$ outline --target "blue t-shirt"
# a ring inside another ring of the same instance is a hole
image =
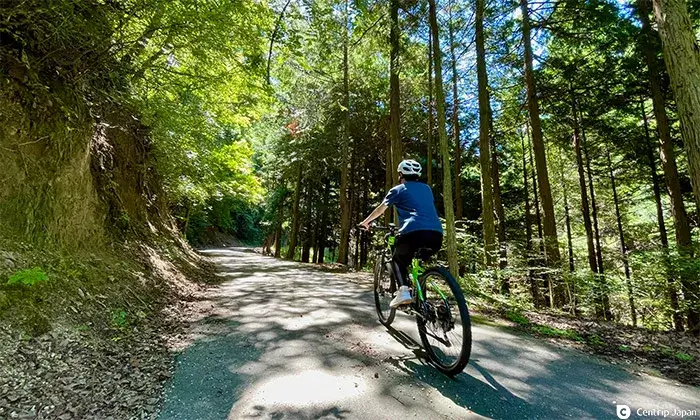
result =
[[[433,194],[431,189],[427,184],[414,181],[408,181],[392,188],[387,194],[383,201],[383,204],[396,207],[400,225],[399,234],[403,234],[419,230],[425,230],[442,232],[442,226],[435,207]]]

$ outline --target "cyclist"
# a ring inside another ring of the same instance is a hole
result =
[[[428,185],[419,181],[422,170],[421,166],[416,160],[408,159],[401,162],[398,166],[399,179],[400,183],[389,190],[382,203],[360,224],[365,230],[369,230],[370,223],[382,215],[388,207],[392,206],[396,207],[400,225],[394,247],[393,262],[399,269],[399,273],[394,273],[397,283],[400,287],[398,292],[389,305],[393,308],[412,302],[412,297],[409,290],[407,279],[407,268],[410,264],[417,250],[423,248],[431,251],[426,257],[434,254],[441,248],[443,236],[442,227],[435,208],[433,192]]]

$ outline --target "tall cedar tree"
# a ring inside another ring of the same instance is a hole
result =
[[[700,92],[700,52],[684,0],[653,0],[654,13],[662,42],[665,61],[677,105],[683,139],[688,156],[688,165],[697,207],[700,208],[700,151]],[[685,273],[681,278],[685,298],[688,302],[688,328],[700,335],[700,289],[696,274]],[[683,244],[679,243],[679,250],[686,256],[692,258],[693,252],[690,238],[683,238]]]
[[[700,111],[700,50],[687,7],[686,0],[653,0],[654,14],[661,38],[665,60],[678,109],[678,115],[684,142],[688,155],[689,170],[696,202],[700,204]]]
[[[654,196],[656,207],[657,221],[660,239],[664,256],[664,261],[668,290],[674,328],[678,331],[684,331],[684,319],[679,309],[679,300],[674,272],[669,256],[669,245],[665,222],[661,197],[661,189],[655,161],[652,143],[646,111],[643,99],[640,104],[646,142],[647,159],[650,171]]]
[[[349,114],[350,110],[349,97],[349,63],[348,59],[349,27],[349,0],[345,0],[345,13],[343,33],[343,132],[341,158],[342,163],[341,174],[340,197],[341,217],[340,221],[341,232],[338,255],[338,262],[342,264],[348,264],[348,256],[350,233],[350,227],[352,207],[349,185],[350,182],[349,177],[351,154],[352,154],[350,142],[350,118]]]
[[[450,169],[449,148],[446,127],[445,97],[442,76],[442,56],[440,48],[439,31],[437,20],[435,0],[429,0],[429,24],[432,35],[433,53],[435,76],[435,83],[438,133],[443,171],[443,195],[446,224],[446,232],[448,263],[449,269],[453,276],[458,277],[458,265],[456,236],[455,217],[453,208],[452,189],[452,182]]]
[[[399,0],[390,0],[390,11],[391,17],[390,40],[391,47],[390,56],[390,120],[391,158],[391,163],[392,185],[398,185],[398,175],[397,168],[403,157],[403,150],[400,129],[400,95],[399,72],[399,53],[400,31],[398,15],[399,7]]]
[[[433,69],[432,36],[429,30],[428,37],[428,117],[427,140],[427,182],[430,187],[433,188],[432,169],[433,152],[434,144],[433,137],[435,124],[434,119],[433,83]]]
[[[561,257],[558,244],[557,229],[547,165],[545,150],[540,118],[540,113],[533,67],[533,57],[528,4],[527,0],[519,0],[522,14],[522,26],[524,50],[525,72],[525,81],[527,89],[527,102],[532,132],[532,139],[540,198],[543,211],[543,223],[546,258],[549,265],[553,267],[558,266]]]
[[[454,32],[454,26],[453,13],[454,1],[450,3],[449,12],[449,23],[448,27],[451,59],[453,96],[453,112],[452,116],[454,151],[455,191],[456,219],[461,219],[463,216],[463,203],[461,187],[461,148],[460,131],[459,108],[457,60],[455,51],[456,43]]]
[[[476,0],[476,39],[477,61],[479,116],[479,144],[481,180],[482,214],[484,245],[485,263],[487,267],[495,267],[495,260],[496,248],[492,175],[491,167],[490,120],[490,108],[488,88],[488,77],[486,69],[483,23],[485,0]]]

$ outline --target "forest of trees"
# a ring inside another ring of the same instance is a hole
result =
[[[129,204],[131,192],[149,198],[132,206],[137,210],[157,202],[173,216],[180,231],[195,245],[205,244],[219,233],[232,235],[277,256],[307,262],[334,262],[360,268],[372,257],[366,236],[353,229],[397,182],[396,164],[406,157],[420,161],[447,229],[441,257],[472,294],[505,297],[512,305],[556,310],[660,330],[700,331],[700,264],[697,232],[700,220],[700,6],[683,0],[526,0],[514,1],[412,0],[287,0],[222,2],[205,0],[32,1],[2,3],[0,37],[4,103],[12,103],[1,116],[4,155],[0,163],[16,172],[29,171],[19,152],[50,130],[51,144],[33,153],[76,164],[78,153],[90,150],[93,176],[114,162],[102,159],[99,138],[83,143],[77,139],[93,123],[109,131],[115,120],[140,122],[129,133],[149,133],[135,148],[150,159],[121,168],[137,185],[127,191],[112,186],[123,182],[119,176],[100,183],[126,211],[110,215],[117,229],[126,230],[137,222]],[[9,225],[28,235],[57,236],[67,219],[36,214]],[[46,204],[19,188],[0,195],[0,216],[8,221],[25,207],[8,205],[9,201]],[[90,237],[99,229],[90,227],[80,237]],[[58,215],[65,208],[53,205],[51,214]],[[163,191],[148,188],[154,178]],[[33,177],[16,176],[25,184]]]
[[[693,114],[698,92],[690,65],[698,62],[694,9],[678,3],[582,1],[486,2],[403,2],[395,0],[387,4],[363,2],[286,2],[274,11],[278,18],[270,51],[269,80],[277,93],[286,92],[277,108],[278,128],[286,124],[286,132],[253,147],[264,155],[259,168],[268,188],[262,224],[267,252],[307,262],[335,261],[360,268],[371,258],[365,237],[351,228],[379,202],[384,191],[397,182],[394,170],[401,158],[414,157],[424,165],[425,181],[435,188],[438,208],[446,223],[445,259],[467,288],[487,294],[502,294],[521,304],[554,309],[658,329],[698,330],[698,276],[693,231],[699,222],[693,185]],[[270,130],[276,126],[267,120],[261,125]]]

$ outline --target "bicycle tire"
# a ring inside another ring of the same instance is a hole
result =
[[[427,328],[429,324],[425,318],[421,316],[417,316],[418,329],[421,340],[430,360],[435,366],[439,370],[449,376],[454,376],[462,372],[468,363],[470,357],[472,342],[470,318],[464,295],[456,280],[445,268],[439,266],[433,268],[427,269],[421,278],[421,286],[426,285],[425,280],[433,276],[439,277],[443,278],[449,287],[460,316],[460,323],[462,330],[462,341],[459,355],[455,359],[453,363],[445,363],[439,356],[429,340]],[[424,315],[421,308],[417,307],[418,313]],[[423,287],[426,298],[428,291]]]
[[[376,260],[374,270],[374,296],[375,306],[378,318],[381,324],[385,326],[390,326],[394,319],[396,314],[396,309],[388,307],[391,299],[390,291],[392,279],[390,273],[386,272],[384,256],[382,253]],[[385,284],[381,284],[384,279],[384,275],[388,276],[389,285],[389,290],[384,290]],[[387,301],[382,293],[389,293],[389,298]],[[387,307],[382,309],[384,303]]]

